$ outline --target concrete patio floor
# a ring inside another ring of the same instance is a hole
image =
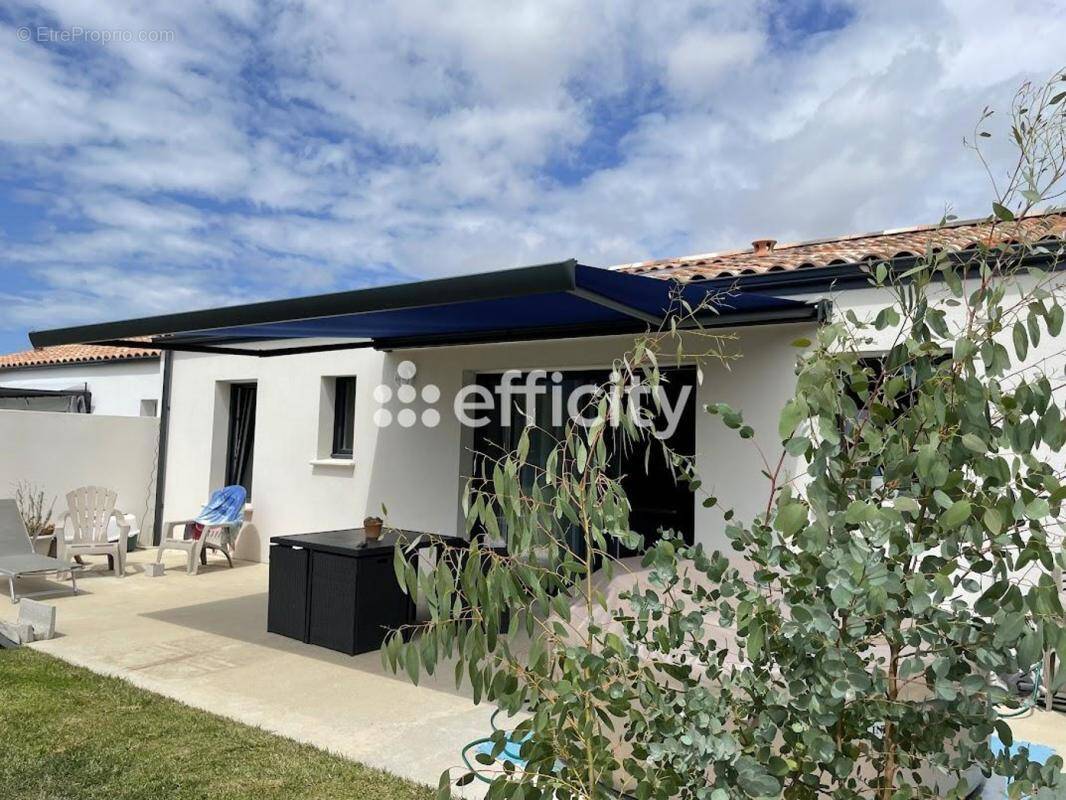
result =
[[[474,706],[464,689],[456,691],[450,665],[416,685],[382,668],[379,652],[351,657],[266,632],[268,565],[238,561],[232,570],[216,558],[196,576],[186,575],[184,555],[173,551],[166,556],[167,574],[149,579],[142,564],[154,559],[154,551],[130,554],[126,578],[114,578],[99,558],[79,579],[79,595],[71,596],[68,584],[39,580],[19,581],[20,593],[55,588],[54,595],[38,598],[57,607],[58,638],[30,646],[96,672],[123,678],[140,687],[220,715],[315,746],[434,787],[443,769],[460,766],[459,750],[465,743],[488,734],[491,706]],[[1009,721],[1016,739],[1043,744],[1066,756],[1066,718],[1058,713],[1035,710]],[[18,608],[0,599],[0,619],[15,620]],[[465,797],[480,797],[485,787],[477,782],[456,792]],[[984,797],[1002,797],[1001,786],[988,786]]]
[[[154,558],[154,551],[130,554],[125,578],[113,578],[100,558],[78,578],[78,596],[54,581],[20,580],[19,591],[27,593],[52,588],[60,590],[41,600],[57,607],[57,639],[33,644],[36,649],[102,674],[112,675],[187,704],[315,746],[435,787],[443,769],[460,765],[460,746],[489,732],[490,706],[477,706],[455,687],[450,666],[416,686],[383,668],[378,651],[352,657],[266,632],[268,565],[238,561],[231,570],[220,557],[195,577],[185,574],[183,553],[172,552],[165,557],[166,575],[153,579],[143,573],[143,564]],[[18,608],[0,600],[0,619],[14,620]],[[463,796],[483,794],[476,781]]]

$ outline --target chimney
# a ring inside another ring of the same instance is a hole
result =
[[[752,241],[753,254],[757,256],[765,256],[772,253],[777,243],[777,241],[773,239],[760,239]]]

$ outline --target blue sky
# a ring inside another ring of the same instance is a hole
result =
[[[1066,22],[1056,2],[671,2],[544,0],[511,3],[408,0],[367,4],[221,1],[180,3],[16,2],[0,9],[0,353],[25,348],[27,330],[573,258],[601,265],[736,247],[763,236],[783,241],[936,221],[947,206],[963,216],[986,213],[989,188],[972,156],[960,145],[985,104],[1005,108],[1017,83],[1059,69]]]

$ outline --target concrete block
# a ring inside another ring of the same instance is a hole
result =
[[[20,644],[20,638],[18,628],[12,623],[8,623],[0,620],[0,635],[17,645]]]
[[[50,639],[54,638],[56,627],[56,607],[34,600],[25,598],[20,602],[18,621],[20,625],[27,625],[32,628],[35,640]]]
[[[150,577],[159,577],[164,575],[165,569],[164,563],[148,562],[144,566],[145,574]]]
[[[32,643],[35,639],[34,630],[31,625],[23,623],[14,623],[0,622],[0,634],[17,645]]]

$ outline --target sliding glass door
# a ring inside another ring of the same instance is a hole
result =
[[[562,371],[562,380],[549,382],[550,391],[536,395],[528,409],[525,396],[511,397],[508,411],[501,406],[503,375],[495,373],[478,374],[477,383],[493,395],[495,401],[488,424],[474,430],[475,476],[491,475],[491,466],[485,473],[483,464],[514,450],[526,425],[532,424],[527,465],[520,476],[523,488],[530,489],[536,470],[544,467],[550,452],[563,437],[569,398],[583,386],[601,386],[609,378],[606,370]],[[657,446],[647,453],[645,444],[627,448],[618,444],[613,447],[611,470],[622,482],[631,506],[630,527],[642,535],[646,546],[661,537],[660,529],[677,530],[687,541],[692,542],[694,518],[694,497],[687,484],[678,480]],[[674,450],[687,456],[695,453],[695,370],[691,368],[663,369],[663,386],[669,407],[678,411],[672,431],[661,416],[656,419],[656,430],[671,432],[666,440]],[[571,549],[579,554],[583,549],[579,532],[561,524],[557,536],[566,538]],[[619,546],[618,556],[634,555],[638,551],[625,551]],[[577,405],[579,410],[589,401],[586,394]],[[523,377],[510,381],[514,385],[525,383]]]

